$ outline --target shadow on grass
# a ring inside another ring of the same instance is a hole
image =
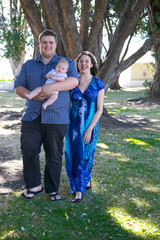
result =
[[[85,197],[80,204],[76,204],[69,202],[67,195],[63,201],[52,204],[48,199],[44,193],[40,196],[30,201],[23,200],[21,197],[16,195],[8,200],[8,207],[1,211],[1,217],[1,239],[40,239],[57,239],[61,240],[84,239],[106,239],[112,239],[117,240],[121,239],[125,240],[132,239],[144,240],[144,238],[134,234],[131,230],[126,230],[110,215],[106,212],[107,204],[107,200],[104,201],[104,196],[90,191],[85,194]]]

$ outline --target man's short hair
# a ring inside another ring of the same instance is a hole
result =
[[[39,36],[39,42],[41,42],[43,36],[53,36],[55,38],[55,42],[57,42],[57,37],[55,33],[51,30],[50,29],[46,29],[42,32],[41,33]]]

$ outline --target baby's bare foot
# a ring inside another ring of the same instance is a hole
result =
[[[25,94],[26,98],[30,100],[32,99],[30,95],[31,94]]]
[[[47,107],[44,103],[42,106],[45,111]]]

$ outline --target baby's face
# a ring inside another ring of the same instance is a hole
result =
[[[66,73],[68,71],[68,67],[67,64],[62,63],[58,63],[56,66],[56,70],[55,68],[56,72],[61,73]]]

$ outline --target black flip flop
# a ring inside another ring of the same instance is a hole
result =
[[[43,188],[39,191],[32,191],[29,189],[27,190],[27,194],[33,194],[33,196],[32,197],[28,197],[23,194],[25,193],[21,194],[22,198],[27,199],[25,200],[30,200],[34,198],[36,196],[42,193],[43,192]]]
[[[55,194],[49,194],[50,198],[53,197],[54,197],[54,200],[49,199],[53,202],[57,202],[63,200],[61,199],[62,198],[58,199],[55,197],[60,194],[56,193],[53,193]]]

